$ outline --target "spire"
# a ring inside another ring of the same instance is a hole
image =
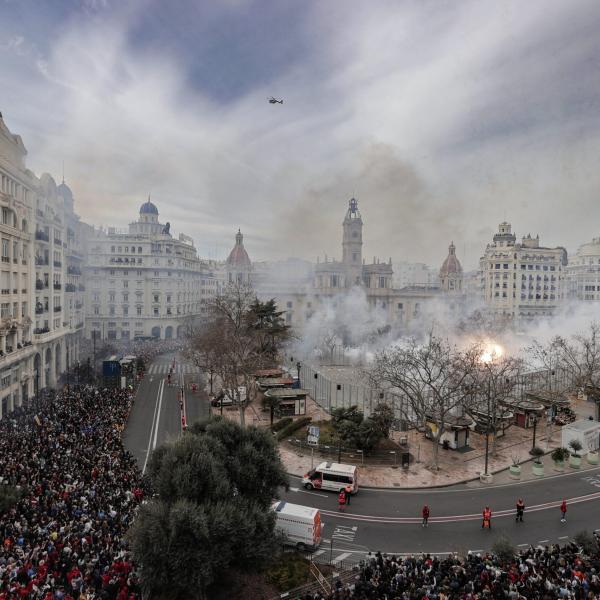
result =
[[[236,245],[238,245],[238,246],[243,244],[243,236],[241,232],[241,229],[238,229],[238,231],[236,235]]]
[[[451,243],[449,247],[449,254],[451,255],[455,255],[455,246],[452,240]]]

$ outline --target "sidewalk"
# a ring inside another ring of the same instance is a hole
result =
[[[492,484],[481,484],[479,478],[485,467],[485,436],[471,431],[468,451],[445,450],[439,447],[438,459],[439,471],[433,471],[430,467],[433,457],[433,444],[417,431],[392,433],[392,438],[407,437],[412,458],[410,468],[364,465],[358,455],[354,458],[360,469],[360,485],[364,487],[413,489],[417,488],[440,487],[469,482],[469,486],[486,486],[516,483],[509,475],[509,468],[515,459],[522,465],[520,482],[559,475],[549,455],[541,459],[545,466],[543,477],[533,476],[529,452],[533,444],[533,431],[512,425],[506,432],[505,436],[498,438],[495,456],[492,455],[492,440],[490,435],[490,444],[488,472],[494,474]],[[302,476],[311,468],[311,454],[309,450],[296,447],[284,442],[279,447],[282,460],[289,474]],[[541,425],[537,430],[536,445],[549,452],[561,444],[561,427]],[[580,418],[586,418],[591,409],[588,402],[574,401],[572,406]],[[307,413],[314,417],[323,418],[323,414],[309,397],[307,403]],[[588,464],[584,457],[581,468],[576,470],[566,465],[564,473],[595,470],[600,467]],[[331,459],[331,455],[323,455],[314,451],[314,465]]]

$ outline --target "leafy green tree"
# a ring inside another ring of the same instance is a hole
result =
[[[381,433],[382,438],[386,438],[389,437],[390,432],[394,419],[394,411],[390,405],[384,403],[380,403],[374,408],[371,418],[374,422]]]
[[[282,343],[288,339],[290,334],[289,327],[286,325],[283,317],[284,311],[278,311],[275,300],[271,299],[265,302],[255,299],[248,311],[246,317],[247,324],[250,330],[254,332],[256,339],[258,353],[271,360],[275,360]]]
[[[193,424],[183,437],[171,444],[162,446],[153,453],[147,473],[157,497],[141,507],[129,534],[135,559],[140,563],[146,592],[158,600],[206,599],[209,588],[228,567],[257,569],[276,552],[275,515],[270,507],[280,485],[287,485],[287,479],[272,436],[269,432],[252,427],[244,428],[229,420],[218,417]]]

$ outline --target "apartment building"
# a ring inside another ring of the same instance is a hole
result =
[[[79,222],[73,210],[73,197],[68,187],[63,183],[58,187],[50,175],[44,174],[39,180],[26,166],[27,151],[20,136],[11,133],[0,114],[0,226],[1,248],[0,277],[0,418],[31,397],[44,387],[56,385],[61,375],[79,356],[79,341],[83,327],[83,312],[71,314],[70,307],[78,304],[66,302],[64,284],[69,263],[65,258],[78,247],[79,239],[74,233],[69,248],[69,223]]]
[[[494,313],[506,315],[519,320],[528,320],[540,316],[551,316],[561,305],[565,296],[565,268],[567,264],[567,252],[563,247],[548,248],[540,245],[539,236],[533,237],[528,234],[518,243],[509,223],[503,222],[494,236],[492,243],[487,245],[484,255],[480,260],[485,305]]]
[[[217,294],[218,282],[214,264],[199,260],[192,238],[183,234],[173,238],[169,223],[161,224],[157,207],[149,200],[140,206],[138,220],[130,224],[126,231],[113,228],[93,230],[88,242],[88,263],[85,270],[87,337],[99,340],[124,340],[146,337],[168,339],[181,338],[185,333],[186,327],[206,315],[208,302]]]

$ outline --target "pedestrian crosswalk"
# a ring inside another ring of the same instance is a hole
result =
[[[196,366],[187,364],[178,364],[176,363],[172,373],[177,374],[197,374],[201,372],[200,368]],[[147,373],[153,375],[167,375],[172,365],[165,363],[164,364],[158,363],[153,363],[148,369]]]

